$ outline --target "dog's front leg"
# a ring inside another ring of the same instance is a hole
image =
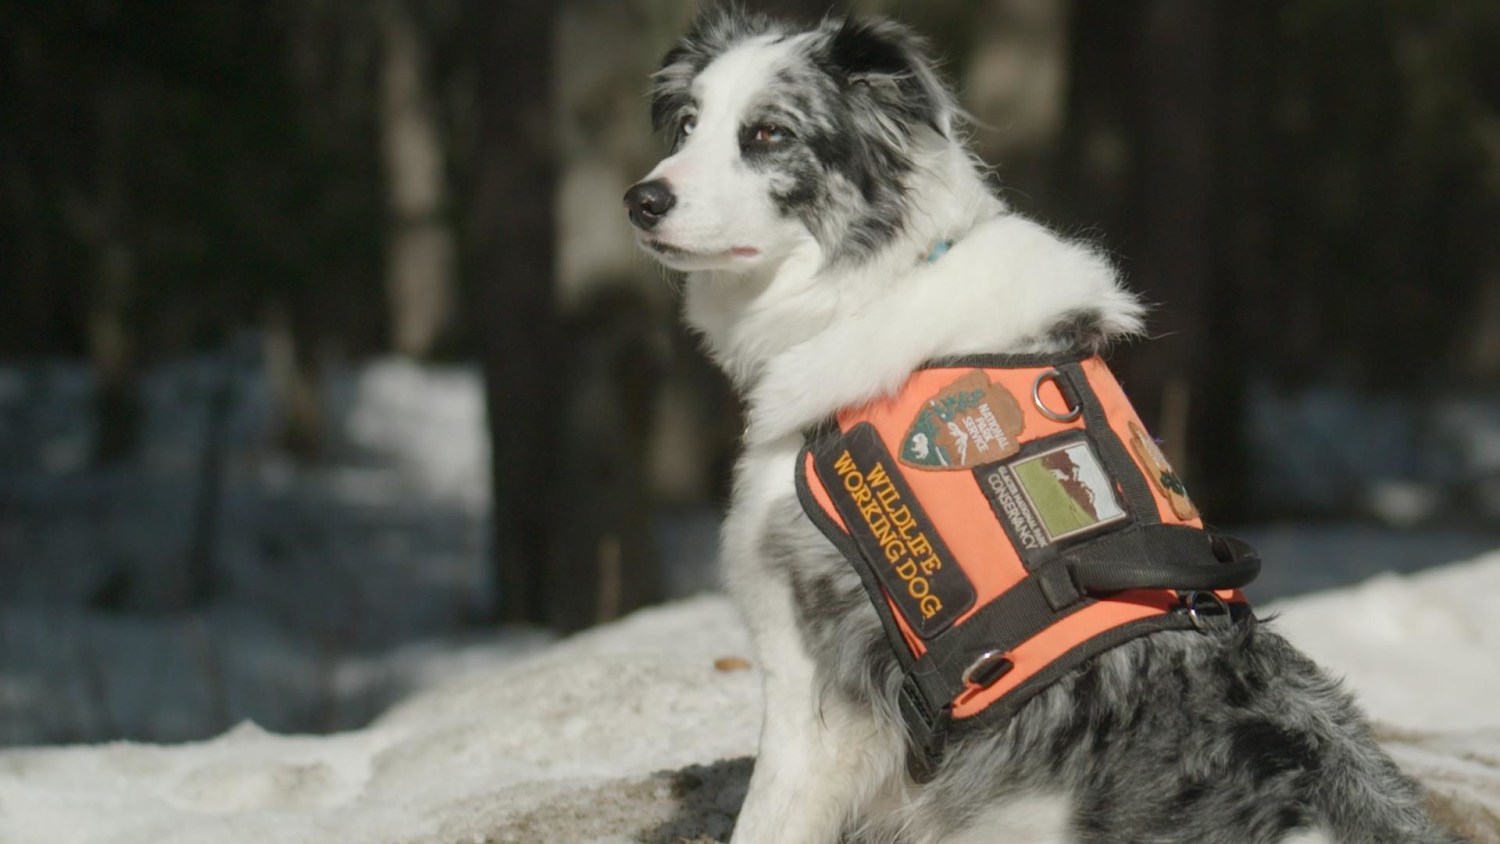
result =
[[[753,449],[742,460],[724,543],[727,584],[752,634],[762,675],[765,709],[759,752],[746,799],[732,840],[734,844],[834,844],[849,821],[859,817],[873,792],[898,772],[901,757],[899,732],[878,725],[867,702],[862,706],[827,686],[818,661],[821,650],[807,638],[807,612],[799,613],[797,580],[812,578],[806,548],[791,540],[773,538],[800,527],[808,531],[812,541],[822,542],[810,524],[788,525],[803,517],[790,488],[799,440],[783,442],[779,447]]]
[[[760,747],[749,789],[733,838],[733,844],[835,844],[848,821],[858,814],[871,793],[888,774],[890,753],[881,753],[877,737],[881,734],[868,716],[830,698],[818,699],[814,664],[796,641],[766,643],[763,637],[760,648],[765,705]],[[796,635],[789,630],[779,638],[794,639]]]

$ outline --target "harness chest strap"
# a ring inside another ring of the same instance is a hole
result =
[[[1205,531],[1195,507],[1102,360],[1039,356],[976,356],[923,367],[890,399],[849,411],[809,435],[796,469],[799,496],[807,513],[859,573],[905,675],[900,706],[912,738],[911,773],[920,779],[933,770],[948,730],[1007,717],[1047,685],[1101,650],[1152,631],[1193,627],[1210,607],[1235,618],[1249,614],[1239,589],[1256,577],[1260,562],[1247,544]]]

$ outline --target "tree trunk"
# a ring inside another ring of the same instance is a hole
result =
[[[560,432],[560,452],[550,471],[557,481],[552,513],[553,535],[547,608],[549,626],[569,631],[608,621],[664,597],[663,582],[652,534],[654,507],[647,480],[649,435],[652,428],[662,362],[653,342],[657,317],[641,293],[624,284],[598,291],[564,322],[568,348],[553,365],[554,371],[566,373],[567,395],[560,399],[554,421]]]
[[[139,449],[143,419],[134,346],[128,326],[127,312],[132,286],[132,261],[128,247],[121,242],[110,241],[102,246],[88,319],[88,341],[90,362],[96,379],[94,402],[95,431],[94,462],[101,465],[133,457]]]
[[[386,271],[392,345],[398,353],[419,358],[430,354],[448,322],[451,308],[454,241],[446,219],[446,162],[427,73],[422,40],[405,0],[385,0],[378,10],[383,53],[379,106],[383,153],[388,189],[388,214]]]
[[[1205,386],[1190,435],[1195,455],[1196,493],[1214,519],[1225,523],[1267,518],[1251,495],[1247,429],[1251,351],[1255,334],[1274,336],[1275,329],[1264,324],[1281,316],[1265,303],[1266,280],[1277,276],[1271,241],[1272,223],[1267,192],[1276,190],[1278,180],[1268,158],[1264,127],[1274,122],[1271,89],[1276,70],[1273,26],[1282,5],[1278,2],[1216,5],[1222,16],[1217,20],[1217,48],[1222,96],[1216,116],[1214,146],[1216,154],[1215,235],[1207,309]]]
[[[1122,348],[1113,360],[1137,408],[1201,504],[1215,514],[1239,481],[1227,456],[1236,450],[1240,384],[1226,376],[1225,361],[1238,353],[1227,333],[1234,321],[1224,317],[1217,256],[1222,221],[1215,169],[1217,6],[1189,0],[1146,0],[1136,3],[1080,6],[1076,47],[1077,93],[1082,99],[1077,154],[1084,164],[1082,181],[1072,192],[1083,200],[1084,219],[1102,222],[1106,239],[1124,257],[1129,284],[1155,306],[1148,319],[1151,339]]]
[[[960,87],[964,106],[982,131],[976,132],[976,150],[985,162],[996,167],[1005,196],[1026,212],[1053,219],[1062,208],[1050,189],[1063,129],[1068,82],[1069,24],[1073,4],[1068,0],[990,0],[977,12],[960,8],[950,9],[944,32],[954,32],[954,42],[972,41],[963,71]]]
[[[1140,411],[1148,416],[1170,459],[1203,497],[1198,451],[1188,439],[1196,409],[1212,399],[1205,394],[1209,357],[1218,350],[1207,347],[1213,207],[1212,148],[1214,9],[1198,0],[1150,0],[1141,19],[1140,47],[1138,164],[1134,194],[1142,225],[1134,250],[1139,257],[1135,281],[1148,300],[1160,304],[1150,323],[1154,339],[1131,349],[1126,375]]]
[[[554,161],[550,136],[549,105],[553,6],[515,0],[470,0],[465,22],[471,41],[477,111],[471,192],[474,249],[471,258],[473,335],[481,344],[492,450],[493,510],[492,519],[497,615],[501,622],[547,624],[549,599],[546,576],[552,551],[554,526],[549,517],[556,486],[551,470],[558,444],[556,415],[561,395],[558,373],[551,368],[558,348],[553,278],[554,208]]]
[[[322,375],[311,347],[315,333],[304,318],[300,322],[293,319],[287,306],[278,303],[268,307],[263,328],[265,368],[272,406],[276,415],[276,437],[279,445],[297,458],[309,462],[319,459],[324,451],[324,396]]]
[[[96,253],[96,273],[90,293],[87,324],[88,353],[96,381],[94,401],[95,441],[93,459],[103,465],[132,457],[139,451],[144,413],[141,402],[136,344],[129,326],[135,283],[135,256],[124,228],[129,214],[126,192],[127,173],[123,148],[130,107],[127,97],[116,92],[103,92],[99,102],[99,157],[97,163],[98,195],[94,204],[80,213],[78,221]]]

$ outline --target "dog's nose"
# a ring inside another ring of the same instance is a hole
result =
[[[656,180],[637,184],[630,188],[624,196],[624,202],[634,225],[643,230],[653,230],[676,203],[676,197],[664,180]]]

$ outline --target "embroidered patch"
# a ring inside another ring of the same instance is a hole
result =
[[[1071,435],[1067,440],[1014,460],[977,469],[975,474],[997,514],[1007,526],[1021,551],[1037,550],[1053,543],[1126,519],[1128,515],[1115,492],[1112,479],[1086,439]]]
[[[1129,426],[1132,434],[1131,446],[1146,473],[1163,497],[1167,499],[1174,514],[1180,519],[1191,520],[1200,514],[1188,496],[1185,486],[1155,441],[1144,428],[1132,421]]]
[[[864,559],[912,630],[925,640],[942,632],[975,603],[977,593],[910,489],[872,425],[863,422],[817,453],[816,471],[861,552]]]
[[[1011,456],[1019,450],[1019,436],[1024,429],[1024,418],[1020,407],[1013,396],[1000,385],[992,384],[984,370],[976,369],[955,381],[924,404],[903,439],[900,454],[901,462],[914,468],[929,470],[967,469]]]

